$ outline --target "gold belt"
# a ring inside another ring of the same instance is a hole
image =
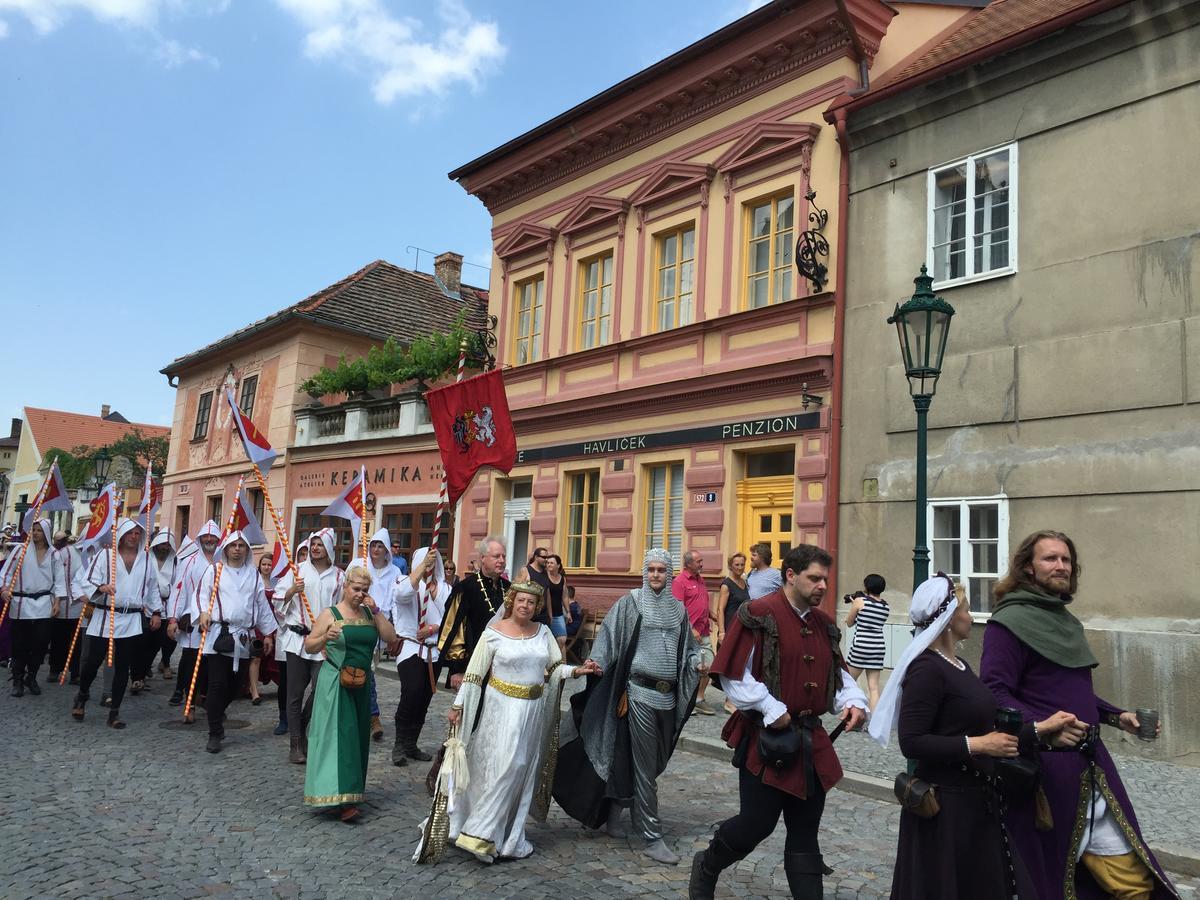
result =
[[[491,675],[487,684],[506,696],[521,699],[537,699],[542,696],[544,689],[544,684],[525,685],[506,682]]]

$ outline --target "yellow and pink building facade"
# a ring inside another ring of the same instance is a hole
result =
[[[730,554],[765,540],[779,553],[800,541],[836,547],[840,340],[843,311],[839,270],[847,170],[835,128],[821,116],[834,99],[903,60],[977,4],[885,3],[880,0],[777,0],[451,173],[493,216],[490,297],[518,443],[518,463],[508,476],[483,472],[464,497],[458,519],[457,556],[469,559],[471,542],[489,533],[504,535],[515,568],[535,545],[557,550],[580,593],[602,601],[626,591],[648,545],[700,551],[715,586]],[[794,264],[798,246],[828,244],[822,279],[805,279]]]

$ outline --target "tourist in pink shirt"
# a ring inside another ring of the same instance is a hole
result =
[[[709,634],[713,615],[708,591],[701,575],[703,568],[703,557],[698,551],[686,551],[682,558],[682,571],[672,580],[672,594],[683,603],[694,636],[702,648],[710,648]],[[713,715],[715,711],[703,699],[710,679],[704,675],[698,684],[695,711],[704,715]]]

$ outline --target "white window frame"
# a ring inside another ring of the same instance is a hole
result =
[[[973,556],[970,552],[970,524],[969,513],[972,506],[997,505],[997,559],[998,567],[997,578],[1001,579],[1006,575],[1009,558],[1009,498],[1003,494],[987,496],[939,498],[928,498],[926,510],[926,532],[930,555],[930,574],[934,573],[934,509],[958,506],[960,515],[959,542],[959,555],[962,571],[957,573],[959,581],[969,588],[969,580],[974,577],[984,577],[991,573],[976,573],[973,568]],[[989,612],[972,610],[972,618],[978,622],[985,622],[991,617]]]
[[[1018,144],[1015,142],[997,146],[931,167],[927,172],[927,253],[926,264],[929,271],[935,274],[934,289],[938,290],[1014,274],[1018,271]],[[974,225],[975,203],[974,188],[976,159],[1005,150],[1009,153],[1009,176],[1008,199],[1009,215],[1008,266],[979,273],[972,273],[952,279],[938,280],[934,256],[935,231],[936,177],[939,172],[966,163],[968,192],[966,199],[965,226],[965,258],[968,270],[974,266]]]

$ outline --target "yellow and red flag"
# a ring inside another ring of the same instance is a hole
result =
[[[365,466],[360,466],[360,471],[352,480],[342,494],[324,509],[321,515],[345,519],[351,522],[353,533],[359,532],[366,504],[366,489]]]
[[[226,388],[226,398],[232,411],[232,417],[248,457],[253,463],[257,465],[265,478],[278,454],[271,446],[267,439],[248,417],[241,410],[235,400],[232,390]]]
[[[77,550],[94,545],[102,547],[111,542],[112,525],[117,512],[116,483],[110,482],[89,505],[91,516],[76,543]]]

